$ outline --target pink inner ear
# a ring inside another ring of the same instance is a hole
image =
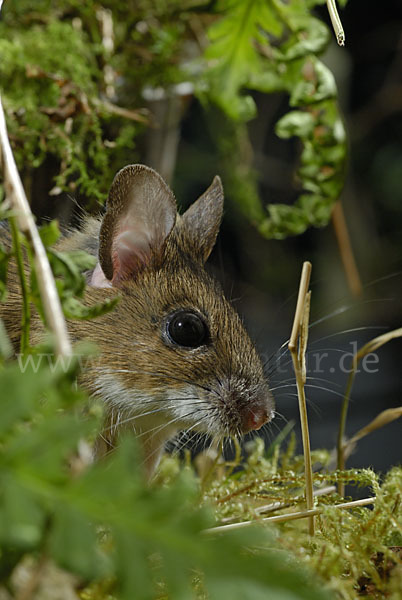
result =
[[[113,243],[112,248],[113,277],[112,282],[116,285],[119,281],[130,278],[137,270],[140,266],[148,263],[151,255],[151,243],[149,234],[138,226],[136,227],[132,226],[127,228],[118,235],[116,237]]]
[[[92,274],[89,284],[90,286],[98,288],[108,288],[112,287],[112,283],[106,277],[99,263],[98,262]]]

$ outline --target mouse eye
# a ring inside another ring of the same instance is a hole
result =
[[[208,338],[208,329],[202,317],[196,313],[186,310],[181,310],[170,315],[167,320],[166,330],[169,340],[175,344],[188,348],[196,348],[206,343]]]

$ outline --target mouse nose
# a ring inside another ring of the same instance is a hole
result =
[[[225,401],[224,405],[226,418],[232,426],[234,431],[237,433],[245,434],[251,431],[260,429],[265,424],[274,418],[274,401],[268,385],[264,382],[259,382],[252,384],[244,380],[232,381],[230,390],[226,390]]]
[[[242,430],[243,433],[247,433],[251,431],[260,429],[263,425],[272,419],[272,410],[268,406],[260,405],[252,405],[244,407],[241,414]]]
[[[256,387],[250,394],[247,402],[243,404],[240,413],[242,431],[245,433],[251,431],[260,429],[265,424],[273,419],[275,413],[274,408],[274,400],[267,384],[264,382]]]

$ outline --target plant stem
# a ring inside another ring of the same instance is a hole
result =
[[[345,392],[342,404],[338,434],[337,443],[337,470],[345,470],[344,445],[344,439],[347,415],[350,396],[355,374],[355,361],[353,361],[353,367],[349,375]],[[344,482],[338,481],[338,492],[343,498],[345,490]]]
[[[203,534],[211,534],[223,532],[227,530],[240,529],[248,526],[262,523],[279,522],[286,522],[291,520],[295,520],[303,518],[312,518],[315,516],[323,513],[323,508],[316,508],[310,510],[294,512],[283,515],[278,515],[271,517],[246,521],[219,526],[204,530]],[[332,508],[345,509],[374,504],[376,497],[366,498],[331,506]],[[329,508],[328,504],[325,508]]]
[[[29,351],[30,327],[30,295],[25,272],[24,267],[22,250],[20,236],[15,220],[15,217],[10,217],[9,220],[15,258],[21,287],[22,303],[21,331],[20,346],[20,351],[22,355]]]
[[[305,467],[306,492],[306,504],[308,510],[313,510],[314,503],[312,469],[310,445],[305,390],[304,386],[306,381],[305,364],[305,354],[307,343],[308,321],[309,316],[310,296],[308,290],[312,266],[310,262],[305,262],[303,266],[294,320],[290,339],[288,347],[292,357],[296,380],[299,406]],[[310,535],[314,535],[314,516],[309,516],[309,529]]]
[[[362,357],[376,350],[386,343],[396,338],[402,337],[402,328],[396,329],[381,335],[371,340],[363,346],[353,355],[352,362],[352,367],[348,379],[344,398],[342,403],[337,443],[337,468],[340,470],[344,470],[345,466],[345,450],[344,439],[348,406],[354,379],[357,369],[358,364]],[[338,491],[340,495],[344,496],[344,484],[340,482],[338,484]]]

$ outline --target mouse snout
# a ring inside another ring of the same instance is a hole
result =
[[[267,406],[261,405],[256,405],[251,404],[243,408],[241,412],[241,423],[242,433],[247,433],[251,431],[260,429],[264,424],[271,420],[272,417],[271,413],[272,413],[271,409]]]
[[[241,425],[242,433],[247,433],[251,431],[260,429],[265,424],[273,419],[274,415],[274,406],[272,397],[270,393],[267,389],[264,389],[257,398],[250,397],[249,401],[241,407],[240,411]]]
[[[273,419],[274,415],[274,403],[270,392],[268,386],[264,385],[258,387],[251,392],[245,393],[242,391],[232,389],[229,394],[230,400],[230,404],[237,407],[236,410],[241,433],[245,434],[251,431],[260,429],[265,424]]]

